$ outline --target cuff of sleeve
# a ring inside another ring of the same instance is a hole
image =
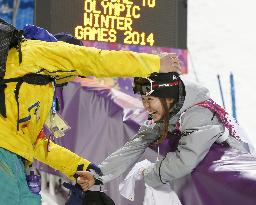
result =
[[[103,171],[103,176],[100,177],[100,179],[103,185],[104,184],[105,184],[113,180],[111,175],[104,175],[104,173]]]
[[[92,163],[90,163],[87,168],[86,170],[89,171],[91,170],[96,171],[94,172],[100,176],[104,175],[103,174],[100,168],[96,165]]]
[[[100,178],[95,178],[95,185],[103,185],[102,179],[99,177]]]
[[[83,164],[84,166],[83,167],[83,171],[86,171],[91,162],[83,158],[80,158],[80,160],[78,164],[78,165]]]

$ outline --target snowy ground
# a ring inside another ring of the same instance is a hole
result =
[[[238,121],[256,144],[255,122],[256,110],[256,94],[253,92],[256,87],[255,71],[256,67],[255,57],[256,53],[256,32],[255,23],[256,15],[255,11],[256,5],[256,0],[246,0],[242,1],[238,0],[188,0],[188,48],[190,53],[189,60],[189,74],[191,78],[196,79],[196,73],[199,81],[208,87],[211,91],[213,97],[221,104],[221,99],[216,75],[220,73],[227,111],[231,113],[231,100],[229,80],[230,71],[234,74],[236,95],[236,102]]]

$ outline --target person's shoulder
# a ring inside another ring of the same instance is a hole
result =
[[[23,52],[28,52],[32,50],[33,50],[33,52],[40,47],[42,47],[44,44],[44,42],[39,40],[33,40],[27,39],[23,41],[21,45],[22,47],[22,52],[25,51]]]
[[[43,43],[44,41],[37,40],[25,39],[22,43],[22,45],[35,45]]]
[[[63,42],[50,42],[38,40],[33,40],[27,39],[23,41],[22,44],[24,46],[39,47],[49,47],[53,46],[62,45],[62,44],[64,45],[67,43]]]
[[[185,129],[193,127],[199,127],[216,124],[220,124],[214,119],[213,121],[213,118],[215,115],[212,111],[207,108],[203,107],[199,105],[195,105],[188,109],[182,114],[181,119],[182,128]]]
[[[49,42],[38,40],[25,40],[22,44],[22,51],[29,53],[38,54],[43,53],[54,52],[59,51],[60,52],[67,49],[66,43],[64,42]]]
[[[180,77],[180,78],[184,84],[187,89],[189,88],[190,89],[205,90],[206,92],[206,89],[208,93],[209,91],[205,85],[201,82],[199,82],[191,78],[192,77],[187,75],[183,75],[181,76]]]

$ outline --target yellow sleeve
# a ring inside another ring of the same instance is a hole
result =
[[[33,40],[24,41],[23,51],[30,62],[35,62],[36,66],[44,69],[53,74],[60,75],[61,73],[67,75],[69,71],[71,74],[85,76],[108,77],[147,77],[153,72],[159,72],[160,68],[160,59],[157,55],[141,53],[137,53],[129,51],[115,51],[101,50],[91,47],[79,46],[61,42],[46,42]]]
[[[85,171],[90,163],[88,160],[84,159],[76,154],[67,149],[56,144],[51,141],[50,142],[50,151],[47,151],[47,139],[39,139],[37,143],[34,152],[34,158],[46,164],[59,171],[71,179],[74,180],[73,176],[76,172],[77,170],[77,166],[81,164],[84,164],[84,169]]]

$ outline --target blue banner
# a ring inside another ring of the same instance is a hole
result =
[[[8,22],[11,23],[19,29],[21,29],[27,24],[33,24],[34,10],[34,0],[0,0],[0,18],[2,18]]]

